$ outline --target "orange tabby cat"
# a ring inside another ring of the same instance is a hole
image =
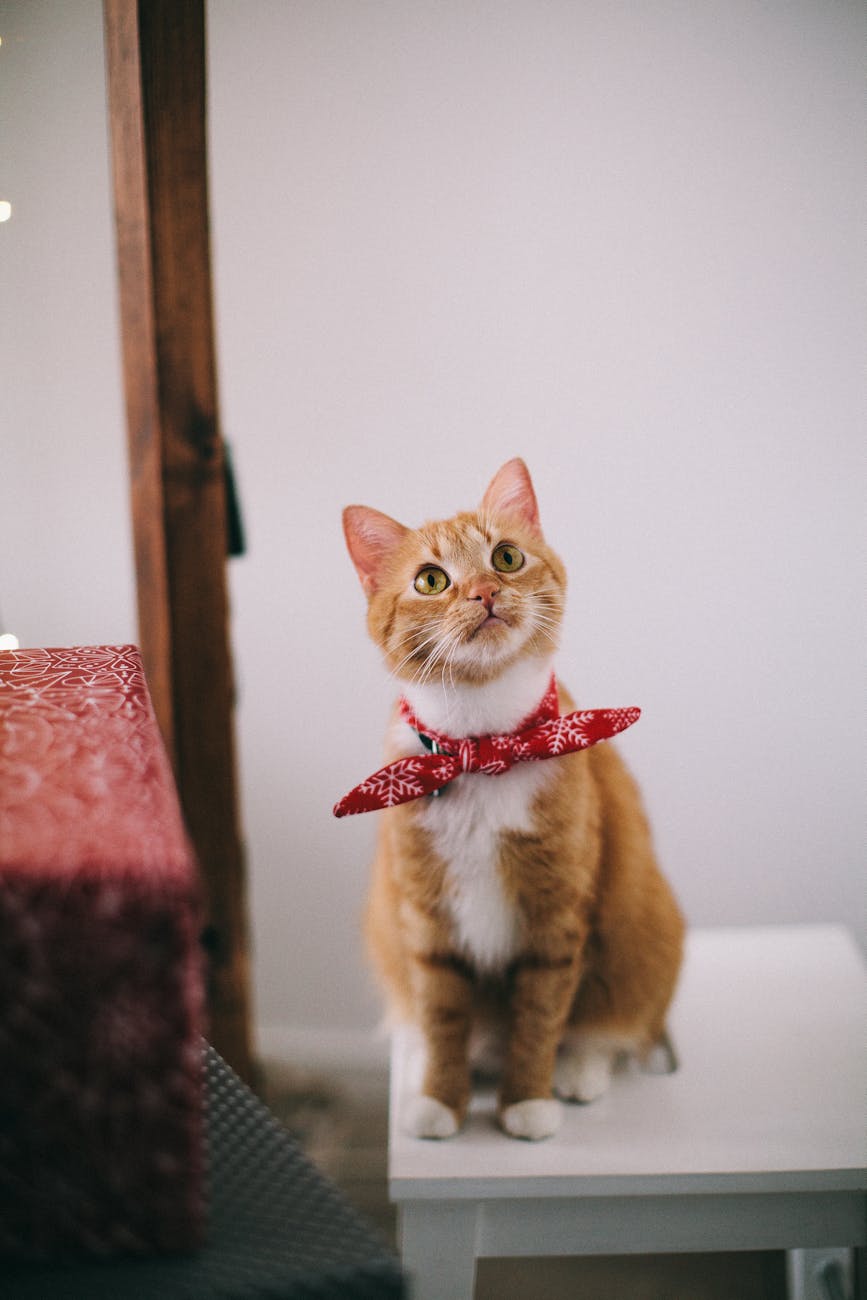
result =
[[[461,774],[436,798],[428,796],[382,812],[366,923],[370,949],[396,1015],[420,1026],[427,1049],[423,1086],[402,1121],[417,1137],[447,1137],[458,1130],[470,1095],[470,1036],[475,1026],[498,1030],[504,1042],[498,1116],[504,1130],[515,1137],[540,1139],[556,1131],[561,1098],[588,1102],[605,1091],[618,1053],[645,1052],[660,1038],[679,969],[684,925],[676,903],[657,866],[637,788],[610,742],[581,752],[515,766],[503,775]],[[343,514],[348,549],[369,600],[368,626],[415,717],[431,728],[459,738],[510,732],[535,711],[550,682],[565,598],[565,568],[543,539],[534,490],[525,464],[516,458],[500,469],[485,494],[479,511],[410,530],[374,509],[351,505]],[[396,712],[388,736],[388,759],[425,752],[417,732]],[[560,686],[560,712],[575,707]]]

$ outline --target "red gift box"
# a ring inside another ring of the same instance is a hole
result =
[[[135,646],[0,651],[0,1253],[24,1257],[84,1250],[102,1253],[184,1250],[200,1242],[203,1226],[203,1083],[202,1050],[203,983],[199,947],[201,911],[198,873]]]

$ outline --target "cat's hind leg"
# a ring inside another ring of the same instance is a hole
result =
[[[561,1047],[555,1067],[553,1084],[555,1093],[564,1100],[585,1103],[595,1101],[608,1091],[617,1059],[625,1053],[634,1052],[638,1045],[634,1038],[599,1031],[591,1033],[573,1032],[567,1035]]]

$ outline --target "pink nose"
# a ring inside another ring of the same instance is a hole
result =
[[[470,586],[467,593],[467,599],[479,601],[483,603],[486,609],[490,612],[495,598],[499,593],[499,587],[488,578],[474,581]]]

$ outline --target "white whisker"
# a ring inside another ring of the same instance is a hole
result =
[[[424,684],[429,680],[443,656],[447,653],[450,645],[450,638],[447,630],[440,630],[437,636],[430,638],[434,648],[414,676],[413,681],[418,684]]]
[[[391,671],[391,675],[396,677],[406,664],[423,652],[429,645],[435,645],[439,638],[439,631],[415,644],[409,651]],[[422,630],[417,628],[417,632]]]

